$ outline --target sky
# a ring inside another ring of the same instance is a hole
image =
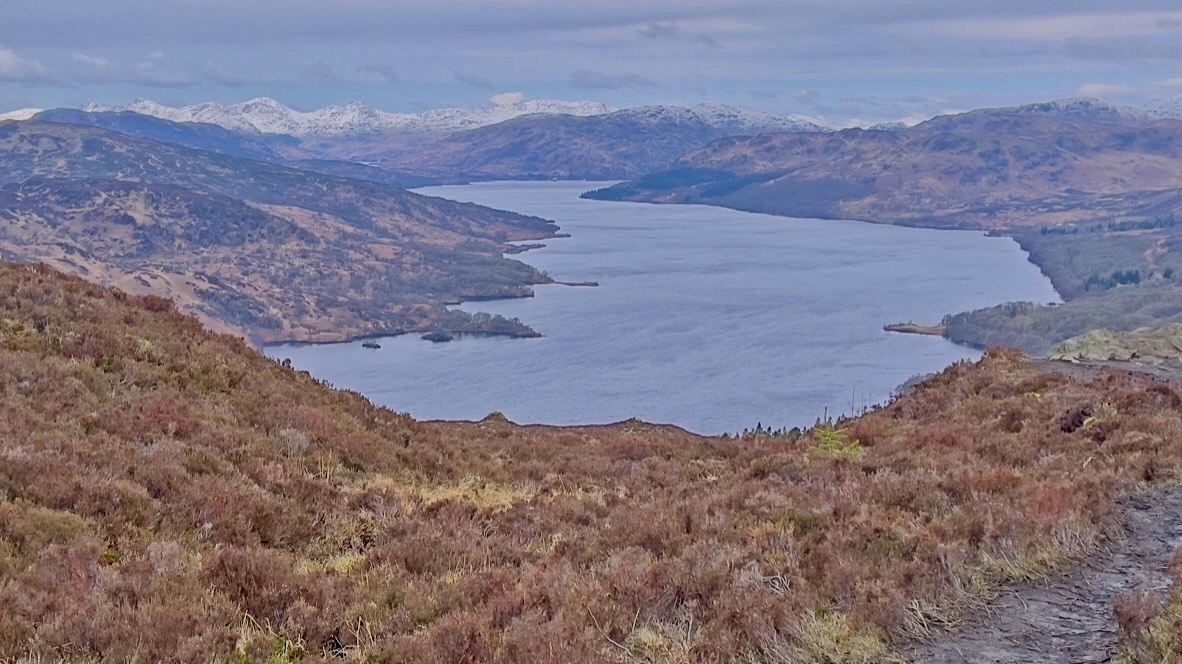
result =
[[[921,118],[945,112],[1081,96],[1134,105],[1182,94],[1182,4],[1175,0],[594,0],[152,0],[0,0],[0,110],[125,103],[141,97],[176,106],[207,101],[234,102],[267,95],[301,110],[358,100],[392,112],[489,105],[491,99],[537,98],[600,101],[620,108],[644,104],[717,102],[751,110],[799,114],[839,122]]]

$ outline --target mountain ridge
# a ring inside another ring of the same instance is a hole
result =
[[[701,203],[780,215],[854,219],[930,227],[999,230],[1042,225],[1052,226],[1098,218],[1176,216],[1182,196],[1182,122],[1175,120],[1119,120],[1108,109],[1087,103],[1058,108],[988,109],[938,117],[904,130],[886,131],[851,129],[826,134],[784,133],[720,139],[642,177],[587,195],[599,199],[678,203]]]
[[[272,98],[261,97],[235,104],[203,103],[182,107],[173,107],[140,98],[124,106],[86,105],[82,110],[93,112],[130,111],[176,122],[198,122],[214,124],[236,131],[267,134],[283,134],[304,138],[325,138],[397,132],[452,133],[487,126],[526,115],[567,115],[577,117],[600,116],[618,112],[627,112],[651,116],[661,112],[691,114],[703,121],[717,126],[793,130],[818,126],[802,116],[784,115],[743,111],[723,104],[705,103],[689,107],[676,105],[652,105],[618,109],[599,102],[551,100],[528,100],[479,108],[444,108],[415,113],[397,113],[382,111],[361,101],[329,106],[305,112],[293,109]]]
[[[298,111],[272,98],[259,97],[229,105],[209,101],[177,108],[145,99],[137,99],[123,106],[88,104],[81,108],[86,111],[131,111],[177,122],[205,122],[240,132],[286,134],[303,138],[327,138],[393,132],[431,133],[443,134],[479,128],[525,115],[552,114],[584,117],[604,115],[621,111],[652,113],[653,109],[688,110],[704,121],[720,128],[739,126],[767,131],[834,130],[849,127],[814,117],[741,110],[724,104],[709,102],[688,106],[673,104],[615,108],[600,102],[534,99],[474,108],[439,108],[416,113],[388,112],[359,101],[327,106],[309,111]],[[1067,98],[995,108],[1035,113],[1093,111],[1101,109],[1127,120],[1182,119],[1182,96],[1153,99],[1143,107],[1111,104],[1092,97]],[[40,110],[29,108],[0,113],[0,119],[26,119]],[[884,120],[864,126],[889,127],[908,123],[898,120]]]

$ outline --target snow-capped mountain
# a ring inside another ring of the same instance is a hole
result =
[[[627,115],[634,119],[656,123],[663,122],[680,123],[701,122],[714,128],[737,133],[753,133],[775,131],[824,131],[829,129],[801,116],[791,115],[782,116],[765,113],[743,111],[726,105],[714,103],[704,103],[689,107],[665,105],[642,106],[618,111],[616,115]]]
[[[41,112],[43,109],[33,108],[23,108],[5,112],[0,112],[0,121],[12,120],[21,121],[26,120]]]
[[[210,102],[183,107],[171,107],[148,100],[136,100],[124,107],[87,106],[84,110],[93,111],[125,110],[178,122],[200,122],[218,125],[231,130],[250,133],[284,134],[305,138],[322,138],[403,132],[447,134],[491,125],[525,115],[550,114],[577,116],[599,116],[617,112],[657,122],[703,122],[713,127],[740,132],[776,131],[816,131],[824,129],[806,118],[747,112],[720,104],[700,104],[692,107],[672,106],[643,106],[619,111],[600,102],[547,100],[527,100],[472,109],[435,109],[416,114],[386,112],[360,102],[303,112],[292,109],[273,99],[257,98],[242,103],[226,105]]]
[[[1126,121],[1143,122],[1171,118],[1178,119],[1182,118],[1182,97],[1153,100],[1143,107],[1116,105],[1092,97],[1078,97],[1023,105],[1003,110],[1019,114],[1048,115],[1092,121]]]
[[[1157,99],[1153,100],[1144,108],[1144,112],[1152,117],[1163,119],[1167,118],[1176,119],[1182,119],[1182,95],[1169,98]]]
[[[308,112],[294,110],[273,99],[257,98],[242,103],[226,105],[210,102],[180,108],[167,106],[148,100],[136,100],[124,107],[114,108],[89,105],[85,111],[126,110],[178,122],[201,122],[215,124],[235,131],[290,135],[299,137],[321,138],[401,132],[449,133],[486,126],[524,115],[540,113],[553,113],[583,116],[604,114],[615,110],[599,102],[573,102],[550,100],[529,100],[475,109],[436,109],[416,114],[386,112],[360,102],[354,102],[341,106],[330,106]]]

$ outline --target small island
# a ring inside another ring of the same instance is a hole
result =
[[[434,328],[419,336],[423,340],[440,343],[454,340],[458,335],[469,334],[492,336],[507,336],[513,338],[538,338],[542,335],[517,318],[509,318],[484,312],[470,313],[460,310],[449,310],[437,323]]]
[[[379,349],[382,347],[379,343],[371,341],[366,341],[361,344],[362,348],[373,349]]]
[[[944,336],[946,331],[946,327],[942,325],[928,326],[917,324],[913,322],[897,323],[885,325],[883,329],[889,332],[935,336]]]

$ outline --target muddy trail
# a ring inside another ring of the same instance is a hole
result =
[[[1125,593],[1168,590],[1170,582],[1167,569],[1174,552],[1182,545],[1182,486],[1146,492],[1122,502],[1124,536],[1081,566],[1053,577],[1042,584],[1006,587],[990,604],[985,615],[975,617],[970,624],[910,653],[915,664],[980,664],[1023,663],[1076,664],[1110,662],[1119,641],[1112,602]]]

